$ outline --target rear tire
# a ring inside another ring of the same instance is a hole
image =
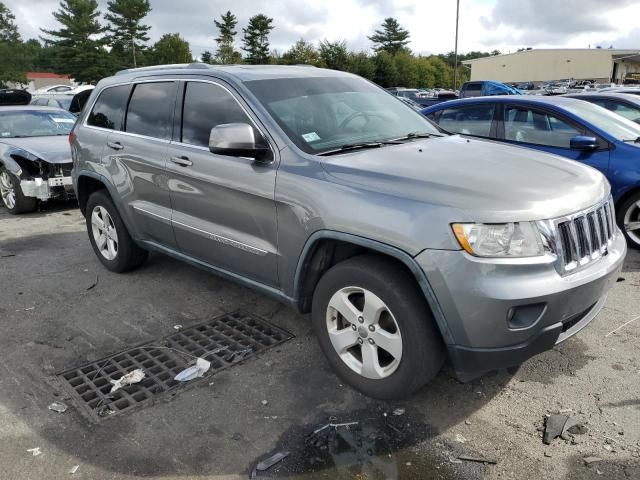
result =
[[[86,207],[86,223],[90,241],[95,253],[103,265],[112,272],[121,273],[137,268],[145,262],[148,256],[148,252],[137,245],[131,237],[111,199],[105,190],[98,190],[89,197]]]
[[[338,375],[357,390],[368,396],[386,400],[406,397],[433,379],[439,371],[444,361],[443,343],[430,310],[414,279],[391,259],[373,255],[364,255],[349,259],[336,265],[323,275],[316,288],[313,299],[312,318],[314,330],[325,356]]]
[[[2,165],[0,165],[0,194],[3,203],[10,214],[19,214],[32,212],[36,210],[37,206],[37,199],[33,197],[25,197],[21,188],[19,178],[10,172]]]
[[[627,241],[628,246],[635,249],[640,249],[640,193],[635,193],[630,197],[616,209],[617,213],[617,224],[622,231]]]

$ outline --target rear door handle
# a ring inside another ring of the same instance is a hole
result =
[[[107,146],[114,150],[121,150],[125,147],[119,142],[109,142],[108,141]]]
[[[174,163],[184,167],[193,165],[193,163],[188,157],[184,156],[176,157],[177,156],[173,156],[169,159]]]

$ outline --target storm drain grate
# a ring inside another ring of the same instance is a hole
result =
[[[195,358],[200,357],[210,362],[211,366],[205,378],[236,363],[292,338],[291,334],[253,315],[241,311],[225,315],[167,336],[158,342],[147,343],[90,363],[58,373],[58,377],[67,391],[91,418],[98,421],[133,409],[153,401],[162,395],[184,389],[197,381],[179,382],[173,380],[176,374],[194,364]],[[136,369],[142,369],[146,376],[141,382],[127,386],[111,393],[112,384],[110,380],[115,380]]]

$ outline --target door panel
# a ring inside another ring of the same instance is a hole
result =
[[[277,159],[270,163],[260,163],[248,158],[214,155],[208,150],[208,139],[211,128],[224,123],[247,123],[253,126],[260,135],[255,123],[243,107],[227,89],[217,84],[191,81],[186,83],[180,135],[167,149],[167,167],[172,208],[172,221],[178,247],[184,253],[212,265],[272,286],[277,286],[277,227],[274,195],[277,166]]]

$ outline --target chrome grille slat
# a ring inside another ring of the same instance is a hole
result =
[[[589,209],[569,216],[554,220],[557,241],[558,269],[561,274],[569,274],[607,254],[607,250],[615,234],[616,228],[612,201],[609,197],[606,201],[600,203]]]

